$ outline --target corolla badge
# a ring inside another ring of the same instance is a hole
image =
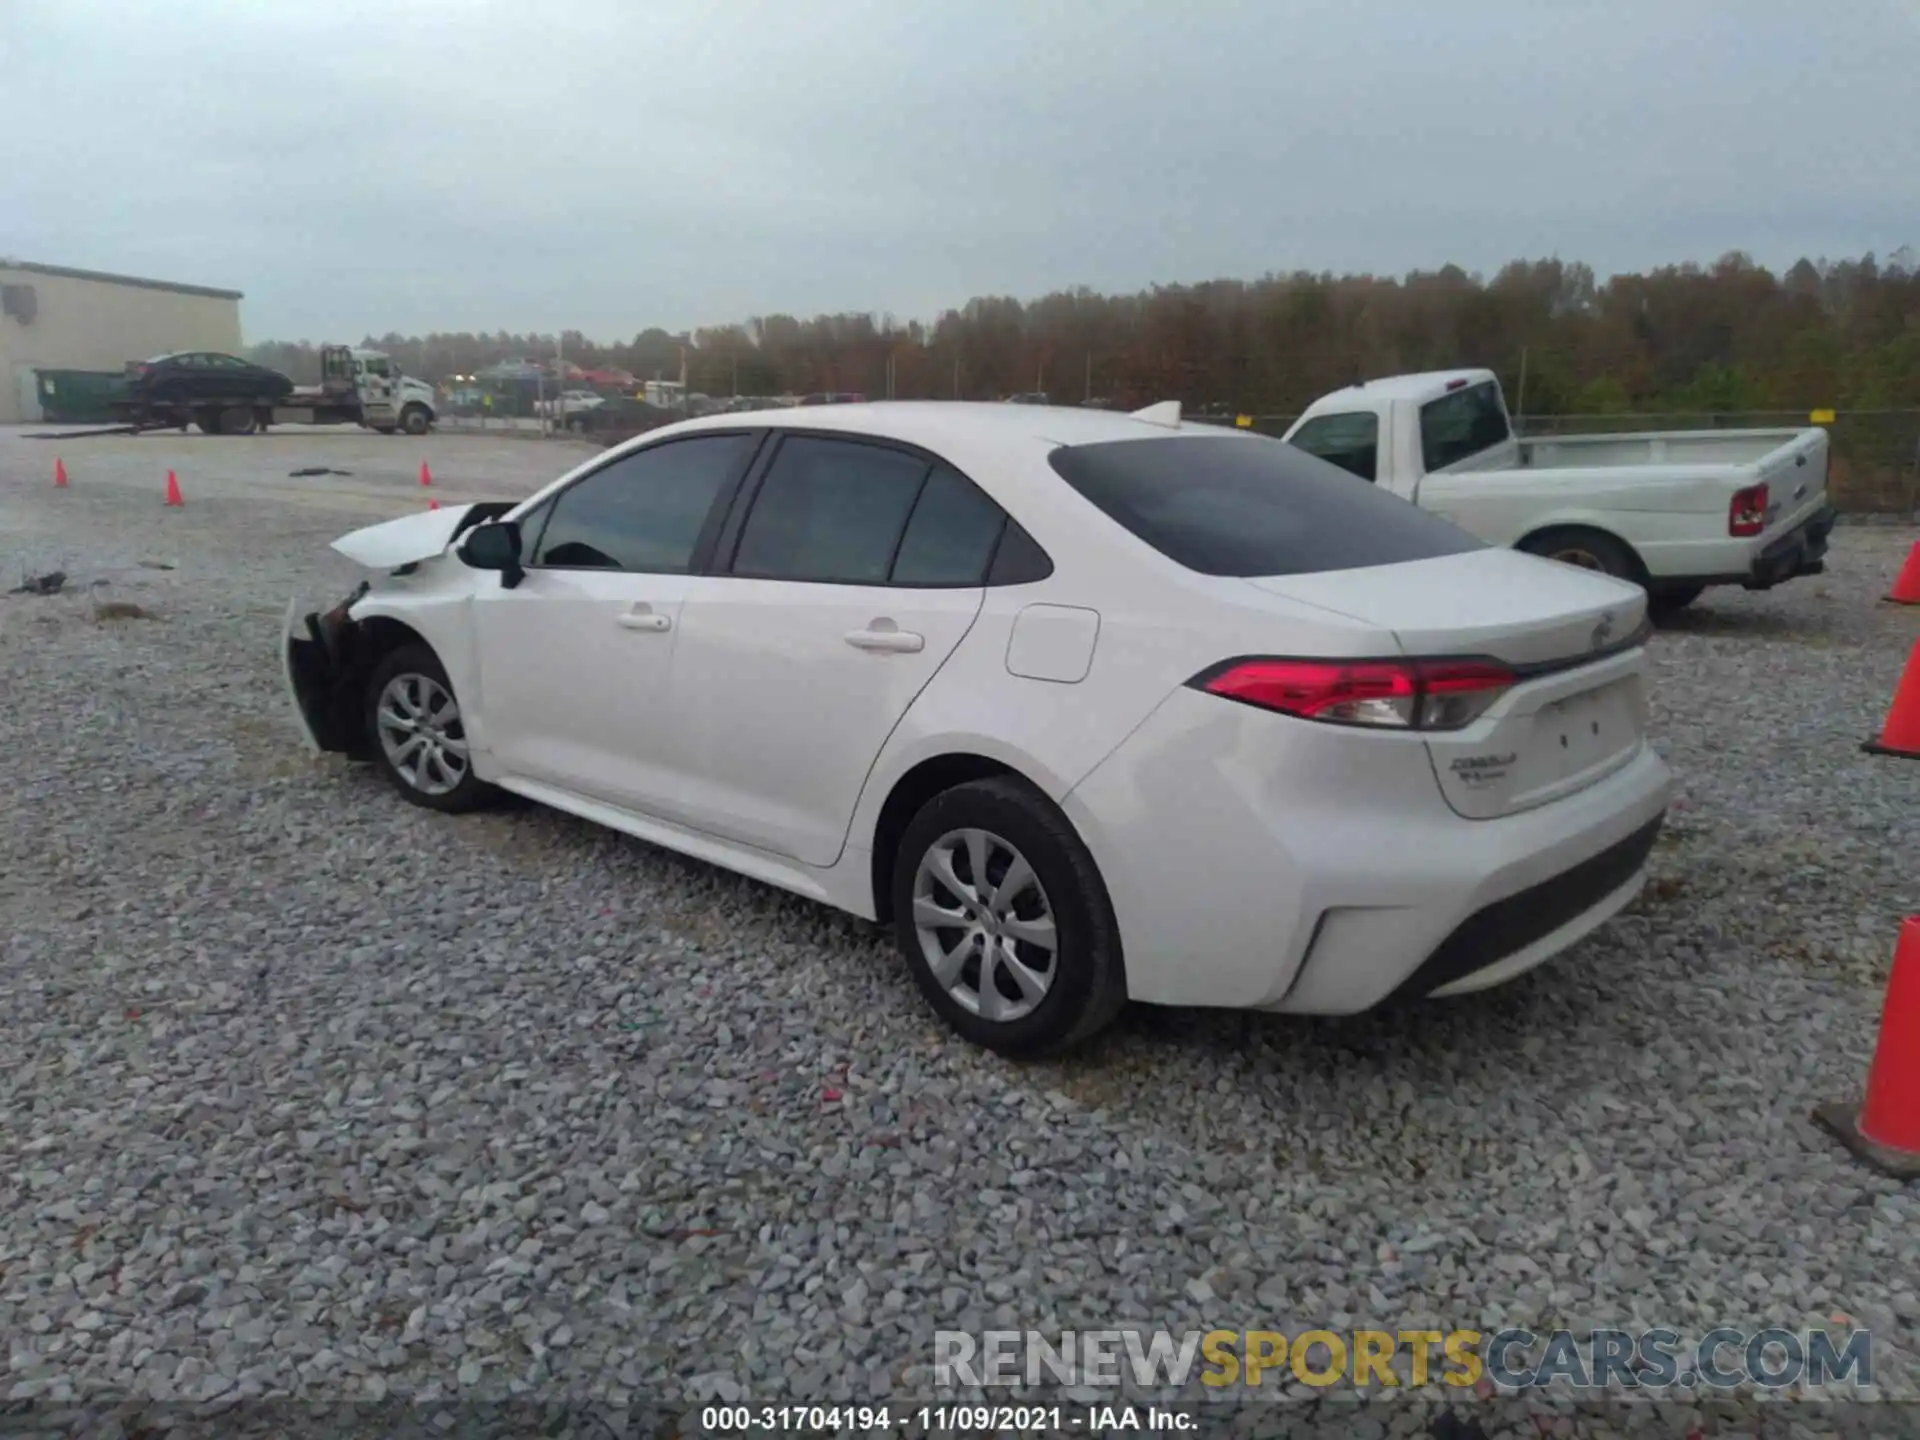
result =
[[[1597,650],[1604,647],[1613,634],[1614,624],[1614,616],[1612,612],[1605,612],[1590,634],[1590,648]]]

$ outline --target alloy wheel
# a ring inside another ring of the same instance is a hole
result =
[[[951,830],[927,848],[917,867],[912,892],[912,920],[922,954],[935,980],[958,1005],[988,1021],[1007,1023],[1029,1016],[1049,994],[1058,972],[1058,938],[1053,909],[1036,872],[1017,848],[1000,836],[981,828]]]
[[[450,692],[434,678],[412,672],[395,675],[383,688],[376,710],[376,724],[383,753],[394,770],[410,787],[432,797],[450,794],[467,776],[469,763],[468,748],[459,707]]]

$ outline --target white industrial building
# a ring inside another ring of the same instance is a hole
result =
[[[0,258],[0,424],[40,421],[44,416],[42,372],[55,371],[102,376],[123,372],[126,362],[182,350],[240,351],[239,291],[129,277]]]

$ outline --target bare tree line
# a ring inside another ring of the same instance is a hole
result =
[[[393,353],[408,372],[440,381],[510,359],[549,360],[557,354],[587,369],[620,368],[643,379],[687,376],[691,389],[716,396],[855,391],[873,397],[991,399],[1041,390],[1062,404],[1093,399],[1125,407],[1177,398],[1193,409],[1288,414],[1323,392],[1366,376],[1479,363],[1498,369],[1511,400],[1537,414],[1787,411],[1819,406],[1866,409],[1920,408],[1920,265],[1904,250],[1887,260],[1801,261],[1779,276],[1735,252],[1706,267],[1689,263],[1597,281],[1590,266],[1555,259],[1511,262],[1489,280],[1453,266],[1399,277],[1297,273],[1154,288],[1130,295],[1104,295],[1082,288],[1028,300],[981,296],[927,324],[875,314],[773,315],[676,334],[649,328],[627,341],[592,340],[580,333],[369,335],[361,342]],[[254,357],[303,379],[318,368],[314,342],[257,345]]]

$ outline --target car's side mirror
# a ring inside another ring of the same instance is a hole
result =
[[[516,522],[503,520],[475,527],[459,547],[457,552],[462,561],[471,568],[501,572],[503,588],[514,589],[525,575],[520,561],[521,543],[521,529]]]

